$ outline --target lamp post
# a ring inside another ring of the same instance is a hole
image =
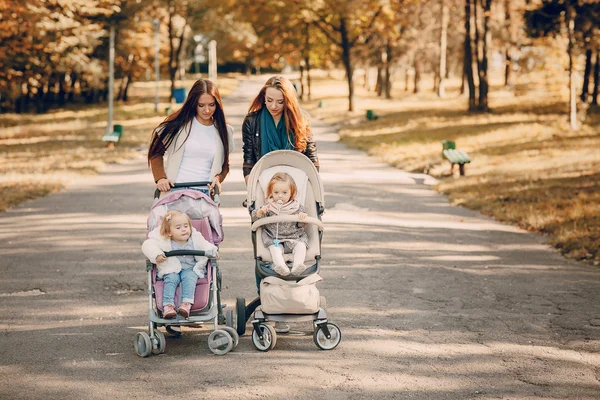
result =
[[[105,133],[113,133],[113,109],[114,87],[114,69],[115,47],[115,31],[114,24],[111,23],[110,27],[109,46],[109,72],[108,95],[108,121]]]
[[[209,77],[208,77],[210,81],[216,82],[217,78],[217,50],[216,46],[217,44],[215,40],[211,40],[209,43]]]
[[[159,32],[160,20],[155,18],[152,22],[154,27],[155,39],[155,78],[156,82],[155,97],[155,106],[154,108],[155,112],[158,112],[159,94]]]
[[[194,49],[195,72],[198,76],[200,74],[199,65],[199,60],[202,49],[203,51],[203,46],[199,43],[203,40],[203,36],[199,34],[197,34],[193,36],[194,41],[196,45]]]

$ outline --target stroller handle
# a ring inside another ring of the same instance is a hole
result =
[[[190,187],[200,187],[204,186],[206,187],[213,182],[206,181],[202,181],[200,182],[182,182],[174,183],[173,188]],[[156,189],[155,190],[154,195],[154,199],[158,199],[160,196],[160,190]],[[218,186],[215,185],[214,189],[215,195],[220,195]]]
[[[254,222],[251,227],[252,231],[256,231],[260,227],[267,224],[281,222],[297,222],[317,225],[320,231],[324,231],[324,226],[321,220],[311,217],[307,217],[304,219],[300,219],[298,215],[280,215],[278,216],[273,216],[262,218]]]
[[[197,250],[175,250],[171,251],[168,251],[164,252],[164,253],[166,257],[179,256],[205,256],[211,258],[215,258],[215,254],[209,251]]]

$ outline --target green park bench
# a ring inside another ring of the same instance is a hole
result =
[[[461,176],[465,176],[465,164],[470,163],[471,159],[467,153],[461,150],[457,150],[455,142],[444,140],[442,142],[443,149],[442,152],[442,157],[447,160],[451,163],[451,168],[450,170],[453,174],[454,165],[457,164],[459,165],[459,171]]]
[[[114,148],[115,144],[119,142],[123,132],[123,126],[121,125],[114,125],[113,131],[107,133],[103,135],[101,140],[107,143],[108,148]]]
[[[377,114],[372,110],[367,110],[366,115],[367,120],[369,120],[369,121],[378,119],[379,115]]]

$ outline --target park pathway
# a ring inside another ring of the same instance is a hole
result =
[[[600,399],[600,270],[565,260],[543,243],[543,238],[497,222],[472,211],[453,206],[431,188],[431,177],[396,170],[338,142],[333,129],[313,120],[326,194],[325,227],[321,292],[327,297],[330,319],[342,328],[342,344],[331,352],[319,351],[313,343],[310,324],[293,326],[296,335],[280,336],[275,349],[265,354],[255,350],[246,334],[236,350],[222,357],[212,355],[206,345],[208,329],[186,329],[180,339],[168,339],[166,354],[142,359],[133,352],[133,335],[147,325],[147,296],[145,292],[145,265],[140,249],[153,187],[144,157],[109,167],[103,174],[75,183],[62,192],[24,204],[0,215],[0,349],[0,399],[138,399],[159,398],[196,399],[508,399]],[[249,218],[241,204],[246,195],[241,170],[241,122],[251,99],[263,81],[263,77],[247,79],[225,103],[229,122],[235,127],[238,146],[232,157],[232,170],[224,185],[222,209],[226,238],[221,248],[224,302],[232,306],[237,295],[250,299],[255,293]]]

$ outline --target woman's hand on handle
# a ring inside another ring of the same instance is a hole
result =
[[[170,179],[166,178],[162,178],[157,181],[156,185],[158,190],[162,192],[166,192],[170,191],[174,184]]]
[[[208,186],[209,191],[212,195],[221,193],[221,185],[220,178],[217,176],[216,175],[213,179],[212,184],[211,182]],[[215,186],[217,189],[216,193],[215,191]]]

